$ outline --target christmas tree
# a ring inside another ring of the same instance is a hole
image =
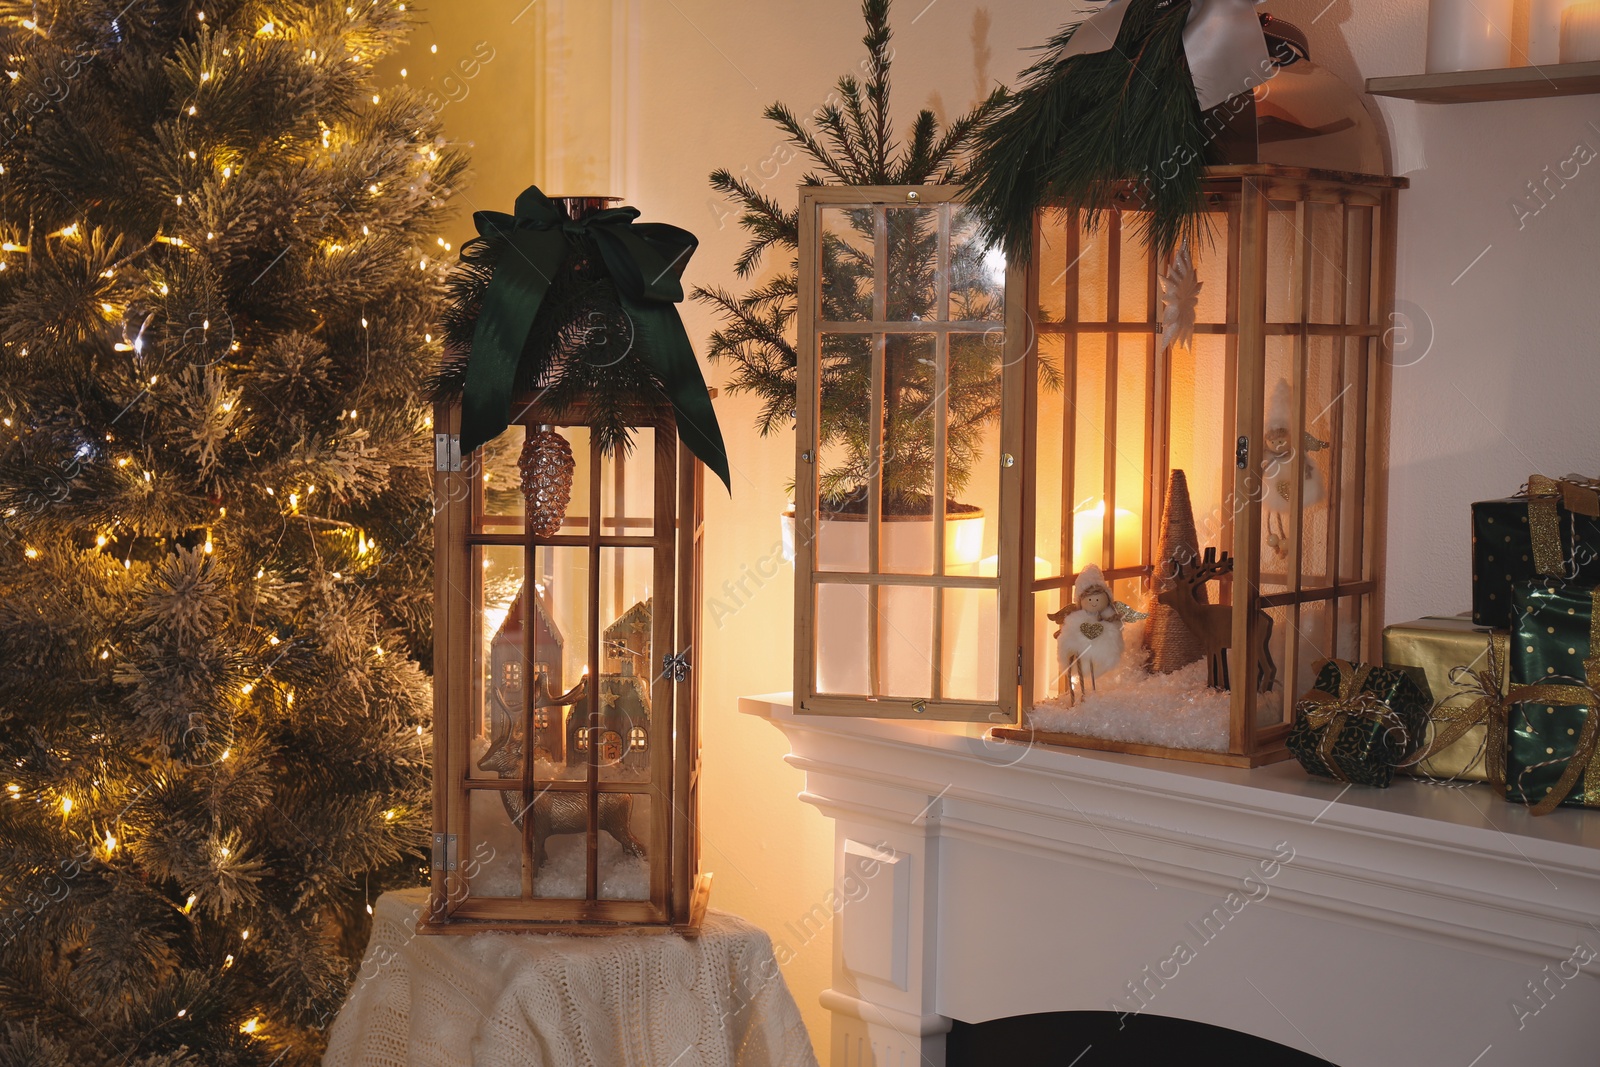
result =
[[[427,866],[429,682],[415,656],[431,646],[431,430],[420,394],[438,354],[431,334],[441,303],[439,228],[462,163],[414,94],[377,87],[374,65],[403,41],[408,17],[403,2],[0,1],[7,76],[0,79],[0,867],[0,1063],[153,1065],[311,1063],[355,973],[371,900],[388,887],[421,884]]]

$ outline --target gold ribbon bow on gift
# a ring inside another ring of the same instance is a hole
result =
[[[1296,708],[1310,728],[1322,731],[1318,745],[1318,756],[1331,775],[1340,781],[1350,781],[1332,757],[1333,747],[1345,726],[1353,719],[1374,721],[1386,731],[1399,730],[1404,737],[1408,732],[1405,720],[1385,702],[1364,688],[1367,679],[1373,669],[1371,665],[1354,665],[1347,661],[1331,660],[1340,674],[1339,693],[1331,694],[1319,689],[1311,689],[1302,696]]]
[[[1572,755],[1567,761],[1562,776],[1544,797],[1529,808],[1533,815],[1544,815],[1554,810],[1575,788],[1580,777],[1585,778],[1585,794],[1600,793],[1600,761],[1596,761],[1597,744],[1600,740],[1600,691],[1594,687],[1600,683],[1600,586],[1591,593],[1591,616],[1588,655],[1584,662],[1587,683],[1540,683],[1513,687],[1504,699],[1505,706],[1528,702],[1556,705],[1583,705],[1589,708]],[[1501,749],[1500,776],[1496,784],[1503,782],[1505,775],[1503,745]],[[1491,735],[1491,753],[1495,749]]]
[[[1569,512],[1600,518],[1600,483],[1574,474],[1558,480],[1536,474],[1529,477],[1523,493],[1528,501],[1528,514],[1534,560],[1538,573],[1551,577],[1567,577],[1567,561],[1561,547],[1558,506],[1564,506]]]
[[[1488,778],[1497,790],[1504,791],[1505,767],[1505,742],[1507,735],[1507,706],[1503,698],[1509,652],[1509,633],[1497,631],[1492,634],[1485,667],[1480,671],[1462,665],[1452,669],[1448,678],[1457,691],[1438,702],[1428,711],[1428,722],[1434,726],[1433,739],[1420,747],[1418,753],[1398,765],[1404,768],[1423,763],[1449,748],[1477,726],[1487,726],[1483,748],[1468,765],[1468,770],[1483,757]],[[1464,696],[1474,697],[1469,704],[1451,703]]]

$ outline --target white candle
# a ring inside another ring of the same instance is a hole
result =
[[[1426,68],[1429,73],[1498,68],[1509,66],[1513,4],[1513,0],[1430,0]]]
[[[1531,0],[1529,7],[1529,18],[1527,60],[1530,65],[1541,66],[1560,62],[1562,14],[1572,0]]]
[[[1560,48],[1560,60],[1564,63],[1600,60],[1600,2],[1589,1],[1572,4],[1563,12]]]

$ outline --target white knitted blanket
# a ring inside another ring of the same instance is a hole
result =
[[[376,902],[373,934],[351,994],[333,1026],[323,1067],[774,1067],[817,1067],[807,1032],[779,971],[768,934],[732,915],[711,911],[695,941],[667,933],[593,937],[535,934],[417,935],[416,922],[427,902],[426,889],[387,893]]]

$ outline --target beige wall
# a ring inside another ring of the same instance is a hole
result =
[[[1384,102],[1397,168],[1414,182],[1403,200],[1399,292],[1407,327],[1432,340],[1424,358],[1395,372],[1388,618],[1461,610],[1469,594],[1467,504],[1511,492],[1533,470],[1600,472],[1600,441],[1585,417],[1600,389],[1595,256],[1600,175],[1592,165],[1557,187],[1537,216],[1513,210],[1516,197],[1537,206],[1525,184],[1568,159],[1579,141],[1600,149],[1600,107],[1593,97],[1453,107]],[[529,180],[555,193],[609,192],[699,234],[703,243],[687,279],[694,284],[734,284],[730,266],[744,242],[734,219],[708,189],[705,174],[718,165],[749,174],[787,203],[803,169],[784,155],[759,110],[776,99],[808,112],[861,56],[858,3],[843,0],[434,0],[431,25],[404,59],[410,76],[460,95],[443,112],[452,138],[474,142],[475,175],[464,191],[456,240],[469,232],[466,209],[505,208]],[[772,727],[736,714],[738,696],[790,688],[792,572],[769,576],[793,460],[791,437],[758,438],[752,431],[753,404],[724,395],[717,404],[734,469],[733,498],[713,491],[708,509],[707,639],[701,653],[705,763],[702,807],[705,865],[717,874],[714,903],[764,926],[795,955],[784,969],[819,1046],[827,1044],[827,1022],[816,1001],[828,978],[830,933],[807,939],[795,933],[829,888],[831,829],[821,816],[795,799],[803,778],[781,762],[787,747]],[[896,96],[901,124],[915,107],[964,109],[996,79],[1010,80],[1070,7],[1050,0],[908,0],[896,7]],[[1315,56],[1348,80],[1421,71],[1426,0],[1278,0],[1270,9],[1309,30]],[[473,55],[479,41],[495,50],[474,76],[443,85],[443,73]],[[714,323],[700,308],[684,309],[691,335],[702,340]]]

